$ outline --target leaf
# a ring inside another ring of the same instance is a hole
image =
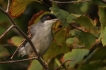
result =
[[[106,37],[106,31],[105,33],[106,29],[106,19],[105,21],[106,15],[106,7],[104,5],[103,7],[99,7],[99,13],[98,14],[100,18],[99,18],[101,25],[101,33],[99,39],[100,40],[102,41],[103,46],[105,46],[106,44],[106,39],[105,41]]]
[[[88,30],[93,28],[94,27],[93,24],[93,20],[86,16],[80,16],[80,17],[76,19],[76,23],[77,23],[84,27]]]
[[[36,20],[38,19],[38,17],[45,13],[42,9],[41,11],[36,14],[34,14],[28,24],[29,24],[29,26],[33,24],[37,22]],[[36,22],[35,22],[35,21],[36,21]]]
[[[66,41],[66,43],[70,45],[74,43],[75,38],[68,38]]]
[[[84,44],[85,47],[91,47],[96,41],[96,37],[92,34],[88,32],[76,31],[76,36],[82,44]]]
[[[63,61],[61,62],[65,62],[65,61],[74,59],[74,61],[69,61],[65,63],[66,68],[72,68],[76,65],[75,64],[79,63],[83,60],[84,56],[86,56],[89,52],[89,50],[87,49],[73,49],[72,52],[70,52],[66,53],[63,57]]]
[[[57,31],[59,32],[55,34],[54,38],[57,44],[61,46],[62,46],[65,41],[67,37],[67,33],[65,29],[63,28],[59,31]]]
[[[41,64],[36,60],[33,60],[28,68],[28,70],[43,70],[43,68]]]
[[[84,60],[85,61],[84,64],[83,63],[79,70],[89,70],[90,69],[90,70],[106,70],[105,66],[104,66],[105,65],[105,62],[104,62],[106,58],[106,54],[104,54],[106,52],[106,47],[103,47],[102,45],[99,45],[99,46],[97,44],[98,48],[95,48],[94,51],[92,53],[90,53],[90,57],[88,55],[87,58]],[[86,60],[86,61],[85,60]]]
[[[68,46],[64,45],[61,46],[57,45],[58,44],[54,41],[53,41],[50,47],[46,53],[47,54],[44,54],[43,58],[44,56],[44,60],[48,61],[46,60],[51,59],[56,56],[60,54],[62,54],[69,51],[70,50]]]
[[[99,14],[98,12],[100,22],[101,24],[101,30],[103,30],[106,26],[106,18],[105,20],[106,16],[106,6],[101,6],[103,7],[99,7]]]
[[[13,17],[15,18],[21,15],[25,10],[28,5],[29,4],[34,1],[34,0],[16,0],[12,0],[12,3],[9,10],[9,14]],[[37,1],[39,0],[35,0],[36,1]]]
[[[56,4],[57,3],[53,3],[53,5],[50,9],[52,12],[53,10],[53,12],[58,18],[61,22],[62,24],[66,25],[66,23],[70,23],[75,21],[74,20],[76,17],[73,15],[72,15],[69,13],[63,10],[58,8]]]
[[[24,38],[17,36],[12,37],[9,41],[8,39],[8,43],[9,43],[15,46],[19,47],[22,42],[23,42]]]
[[[101,40],[104,47],[106,44],[106,26],[105,29],[102,31]]]
[[[8,50],[1,45],[0,46],[0,58],[7,56],[9,56],[9,54]]]

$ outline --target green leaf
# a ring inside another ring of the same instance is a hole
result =
[[[70,23],[75,21],[74,20],[76,17],[73,15],[72,15],[66,11],[63,10],[58,8],[56,4],[57,3],[53,3],[53,5],[50,9],[52,12],[53,10],[53,12],[58,18],[61,22],[61,23],[65,25],[66,23]]]
[[[88,32],[76,31],[76,36],[82,44],[84,44],[85,47],[90,47],[95,43],[96,39],[96,37],[92,34]]]
[[[101,30],[103,30],[106,26],[106,18],[105,20],[106,16],[106,6],[101,6],[103,7],[99,7],[99,14],[98,12],[100,22],[101,24]]]
[[[106,16],[106,7],[104,5],[103,7],[99,7],[99,14],[98,12],[100,22],[101,24],[101,33],[99,39],[100,40],[102,41],[103,46],[105,46],[106,44],[106,39],[105,41],[106,37],[106,18],[105,20]]]
[[[54,41],[53,41],[50,47],[46,53],[47,54],[44,54],[43,58],[44,56],[44,60],[52,59],[53,58],[60,54],[62,54],[66,52],[70,51],[69,47],[64,44],[62,46],[56,45],[58,44]],[[65,43],[65,42],[64,41],[64,43]]]
[[[24,38],[17,36],[12,37],[10,40],[8,40],[9,43],[18,47],[18,45],[19,47],[22,42],[23,42]]]
[[[86,16],[79,16],[81,17],[77,18],[76,23],[77,23],[84,27],[88,30],[93,28],[94,27],[93,24],[93,20]]]
[[[94,51],[89,55],[91,56],[87,56],[86,61],[84,60],[85,61],[83,65],[82,63],[82,66],[77,70],[90,70],[88,69],[93,70],[106,70],[105,66],[105,62],[104,62],[106,58],[106,54],[103,53],[106,53],[106,47],[104,47],[101,45],[98,46],[97,44],[98,48],[94,49]]]
[[[33,60],[28,68],[28,70],[43,70],[43,68],[41,64],[36,60]]]
[[[87,49],[73,49],[72,52],[69,52],[65,54],[63,58],[64,59],[63,63],[65,61],[74,59],[74,61],[69,61],[65,63],[66,68],[72,68],[76,65],[75,64],[79,63],[83,60],[84,56],[86,56],[89,52],[89,50]]]
[[[75,39],[76,38],[68,38],[66,41],[66,43],[70,45],[74,43]]]
[[[0,58],[4,57],[9,55],[9,54],[8,50],[1,45],[0,46]]]
[[[106,26],[105,28],[102,32],[101,36],[101,40],[104,47],[106,44]]]

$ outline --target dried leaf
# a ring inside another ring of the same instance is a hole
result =
[[[8,43],[12,44],[13,45],[19,47],[17,46],[21,46],[19,45],[23,42],[24,38],[17,36],[12,37],[9,41],[8,39]]]
[[[15,18],[21,15],[25,10],[28,5],[29,4],[34,1],[34,0],[16,0],[12,0],[12,3],[9,10],[9,14],[13,17]],[[37,1],[39,0],[35,0],[36,1]]]

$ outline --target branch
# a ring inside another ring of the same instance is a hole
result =
[[[82,32],[84,32],[84,31],[75,26],[70,23],[69,25],[74,28]]]
[[[31,60],[37,59],[39,57],[35,57],[26,59],[17,60],[13,60],[1,62],[0,63],[1,64],[13,63],[26,61]]]
[[[0,37],[0,39],[4,37],[7,33],[8,32],[15,26],[13,25],[11,25]]]
[[[57,69],[54,70],[59,70],[66,62],[70,61],[74,61],[74,59],[71,59],[69,60],[64,61]]]
[[[85,2],[91,1],[92,0],[87,0],[75,1],[63,1],[65,2],[60,1],[62,2],[58,1],[50,0],[51,2],[62,3],[74,3]]]
[[[22,45],[26,40],[25,39],[15,51],[10,58],[10,59],[14,59],[13,58]]]
[[[7,7],[6,12],[8,12],[10,7],[10,0],[8,0],[8,3]]]
[[[43,67],[47,70],[48,70],[48,67],[47,66],[40,56],[37,52],[36,49],[31,41],[27,36],[17,25],[9,14],[10,13],[6,12],[1,8],[0,7],[0,11],[4,13],[9,19],[14,27],[15,28],[22,34],[24,38],[28,41],[31,46],[33,50],[36,55],[37,57],[38,55],[38,59],[37,59]],[[4,33],[4,34],[8,32],[9,31],[5,32]],[[11,26],[11,28],[12,28],[12,27]],[[1,36],[1,38],[2,38],[2,37]]]

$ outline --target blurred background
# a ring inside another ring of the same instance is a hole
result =
[[[59,8],[69,12],[70,13],[82,15],[87,15],[94,20],[94,19],[98,19],[99,21],[98,12],[98,6],[106,6],[106,4],[99,0],[91,0],[90,2],[86,2],[74,3],[61,3],[57,4]],[[48,9],[52,6],[52,2],[48,0],[43,0],[42,4],[37,2],[33,2],[29,4],[22,15],[16,18],[14,18],[14,20],[21,29],[27,34],[28,27],[28,23],[33,15],[37,13],[42,10],[47,11],[51,11]],[[13,53],[17,47],[13,47],[12,45],[8,44],[8,41],[11,37],[16,36],[21,36],[21,35],[17,30],[13,29],[7,33],[6,36],[1,39],[0,40],[0,46],[2,45],[5,51],[7,51],[7,53],[8,55]],[[7,64],[0,64],[0,70],[27,70],[28,66],[29,68],[30,61],[26,61],[24,62],[15,63]],[[11,25],[11,23],[7,17],[1,12],[0,13],[0,35],[2,35],[5,30]],[[4,9],[5,10],[6,10],[7,4],[7,0],[0,0],[0,7]],[[5,61],[6,57],[2,57],[2,54],[0,54],[1,58],[0,56],[0,61]],[[101,52],[98,54],[102,54],[103,56],[103,58],[106,58],[105,55],[106,54],[103,55],[103,53],[104,53],[106,52],[106,51],[106,50],[104,50],[105,52]],[[60,2],[63,1],[73,1],[71,0],[59,0]],[[101,61],[100,65],[101,63],[101,66],[106,65],[106,63],[102,63]],[[86,66],[81,69],[81,70],[85,68],[85,70],[87,70]],[[98,23],[97,26],[100,27],[100,23]],[[92,66],[87,65],[89,66],[87,67],[96,67],[91,65]],[[102,49],[101,47],[102,51],[104,48],[106,49],[104,46]],[[21,57],[19,58],[15,58],[18,59],[22,59]],[[106,68],[105,68],[101,70],[106,70]],[[24,58],[28,57],[26,56],[24,57],[22,58]],[[98,65],[96,66],[100,66],[98,62]],[[90,69],[93,70],[97,70],[95,69]],[[2,51],[1,49],[0,52]]]

